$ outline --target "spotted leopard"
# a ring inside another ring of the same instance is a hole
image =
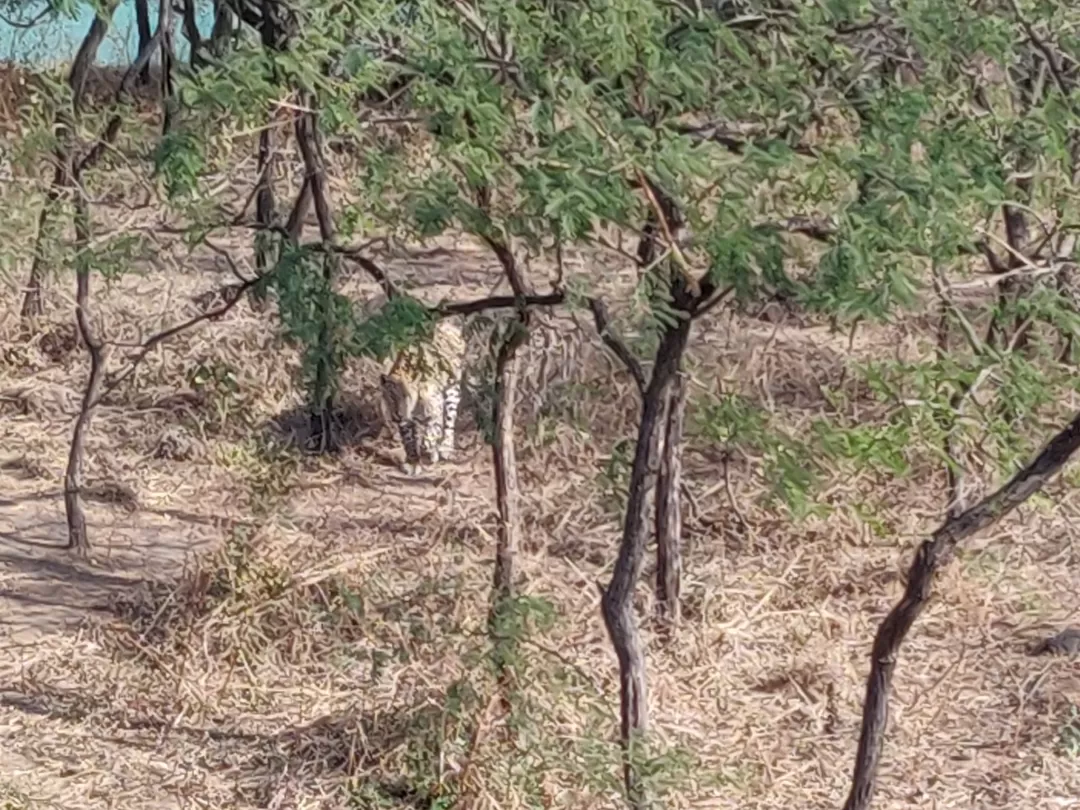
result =
[[[448,319],[442,319],[436,325],[431,340],[410,346],[400,351],[381,376],[382,401],[387,424],[396,425],[405,453],[405,472],[415,474],[423,463],[434,463],[453,456],[455,428],[461,393],[466,344],[461,327]]]

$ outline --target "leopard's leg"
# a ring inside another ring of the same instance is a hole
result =
[[[450,459],[455,453],[455,429],[461,395],[461,386],[460,379],[455,379],[443,390],[442,429],[442,438],[440,453],[444,459]]]
[[[409,418],[398,421],[398,426],[405,453],[405,472],[414,476],[420,467],[420,450],[417,431],[418,427],[416,418]]]
[[[436,392],[429,400],[424,408],[423,441],[422,453],[432,463],[437,463],[440,459],[440,444],[442,436],[444,400],[442,392]]]

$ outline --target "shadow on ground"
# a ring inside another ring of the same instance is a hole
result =
[[[331,415],[331,426],[338,449],[363,450],[383,429],[383,420],[377,400],[367,397],[343,395],[339,399]],[[288,448],[307,453],[318,450],[316,434],[309,409],[305,406],[284,411],[264,425],[264,432],[267,437],[283,444]]]
[[[80,734],[93,747],[116,746],[153,755],[168,737],[176,744],[197,746],[201,767],[233,783],[234,801],[257,807],[289,806],[299,785],[333,784],[336,790],[352,793],[359,806],[429,808],[434,797],[440,735],[447,733],[447,714],[439,695],[428,695],[394,711],[334,713],[306,723],[296,723],[274,731],[184,721],[150,709],[143,712],[119,709],[81,690],[36,681],[0,691],[0,708],[80,727]],[[414,772],[406,776],[391,773],[402,760],[412,763]]]

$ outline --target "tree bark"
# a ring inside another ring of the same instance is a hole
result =
[[[337,447],[332,424],[334,370],[334,352],[333,337],[334,331],[332,298],[339,259],[337,253],[331,249],[335,239],[335,227],[326,183],[325,170],[315,112],[305,112],[296,118],[296,136],[306,170],[306,181],[309,186],[318,221],[321,240],[326,248],[323,258],[323,300],[320,306],[322,321],[318,339],[313,398],[310,415],[312,438],[319,452],[331,452]],[[314,109],[313,100],[308,100],[309,109]]]
[[[665,331],[659,346],[652,374],[644,395],[620,547],[612,577],[606,588],[602,587],[602,610],[605,623],[618,659],[620,675],[620,739],[624,752],[624,783],[628,800],[635,810],[645,807],[647,802],[634,759],[636,741],[648,728],[647,691],[644,651],[634,612],[634,591],[643,564],[648,531],[646,516],[648,497],[655,484],[654,462],[665,403],[671,381],[678,372],[689,337],[691,323],[688,317]]]
[[[189,64],[192,70],[198,70],[205,62],[200,52],[202,47],[202,40],[197,21],[197,11],[195,0],[183,0],[182,13],[182,20],[184,36],[188,40],[190,49],[189,58]]]
[[[518,351],[528,339],[528,325],[517,320],[510,328],[512,332],[503,340],[496,357],[496,374],[493,453],[498,518],[496,560],[493,585],[497,603],[514,595],[514,562],[520,543],[520,521],[516,458],[513,436],[516,393],[519,363]]]
[[[961,541],[993,525],[1040,490],[1069,460],[1080,446],[1080,412],[1068,425],[1052,438],[1035,459],[1003,486],[966,511],[948,518],[919,548],[910,567],[904,595],[882,622],[874,639],[863,710],[862,725],[850,792],[843,810],[867,810],[872,799],[888,719],[889,697],[898,654],[904,640],[930,597],[934,577],[940,566],[947,562]]]
[[[104,347],[92,326],[89,313],[90,299],[90,266],[86,252],[91,246],[91,225],[89,207],[84,195],[76,194],[74,215],[76,262],[76,322],[78,331],[89,358],[89,370],[79,414],[74,427],[64,479],[64,495],[69,549],[82,556],[88,553],[90,547],[85,515],[80,496],[86,436],[88,432],[104,377],[105,365]]]
[[[277,259],[278,253],[270,237],[270,229],[278,224],[278,216],[274,185],[278,161],[276,129],[272,113],[260,135],[257,160],[256,199],[256,220],[261,232],[256,234],[255,253],[256,268],[260,275],[266,275]],[[284,46],[283,31],[272,2],[263,0],[260,33],[261,42],[266,51],[278,51]],[[298,241],[311,200],[311,182],[305,177],[301,190],[301,195],[293,209],[287,228],[293,241]],[[268,290],[266,285],[257,285],[252,288],[249,299],[253,310],[260,311],[265,308]],[[278,78],[276,67],[271,67],[271,80],[276,82]],[[227,7],[218,6],[219,21],[222,14],[229,14]],[[218,35],[216,21],[214,37]]]
[[[516,456],[513,432],[520,349],[528,339],[528,311],[523,311],[523,318],[513,322],[497,350],[495,376],[494,433],[492,448],[498,519],[496,538],[496,550],[489,629],[496,651],[496,665],[504,688],[509,689],[510,668],[508,664],[515,639],[507,626],[508,612],[516,595],[515,565],[519,547],[521,530]]]
[[[173,33],[172,0],[160,0],[158,28],[160,49],[161,85],[161,99],[163,115],[162,124],[162,132],[165,136],[172,130],[175,114],[175,107],[173,71],[175,60],[175,55]]]
[[[221,0],[215,0],[214,5],[215,12],[213,28],[210,37],[210,53],[216,58],[221,58],[227,50],[234,33],[235,19],[228,2]]]
[[[686,398],[686,380],[682,372],[676,372],[666,398],[663,428],[663,441],[655,497],[655,525],[657,548],[657,563],[655,589],[658,616],[664,629],[669,633],[678,626],[681,616],[681,579],[682,565],[681,550],[682,528],[681,505],[681,486],[682,478],[681,461]]]
[[[92,22],[73,61],[68,80],[72,93],[72,105],[76,117],[81,113],[85,99],[85,89],[90,69],[96,61],[98,50],[106,35],[117,4],[116,0],[112,0],[103,5],[102,9]]]
[[[152,37],[150,22],[148,0],[135,0],[135,11],[139,51],[142,52],[148,45]],[[138,78],[139,84],[144,87],[149,87],[151,80],[150,65],[146,64],[139,73]]]
[[[256,208],[256,222],[260,229],[255,236],[255,262],[257,273],[262,276],[267,274],[271,266],[275,263],[277,252],[270,237],[270,229],[277,224],[277,209],[274,191],[274,175],[277,164],[275,133],[271,121],[260,134],[257,163]],[[249,298],[252,308],[258,312],[265,308],[267,297],[267,289],[263,284],[253,287]],[[305,180],[301,193],[304,197],[303,204],[294,208],[294,212],[299,211],[301,216],[306,215],[310,193],[310,184]],[[298,231],[294,239],[300,235]]]
[[[99,15],[95,17],[82,42],[68,74],[68,84],[72,93],[72,112],[61,111],[57,113],[55,124],[57,143],[54,152],[54,173],[46,199],[38,218],[38,229],[34,255],[20,310],[21,318],[25,321],[40,317],[43,312],[42,291],[46,267],[43,246],[53,234],[51,223],[57,205],[71,190],[71,140],[74,136],[74,128],[85,102],[85,89],[89,71],[96,60],[98,50],[107,32],[116,3],[108,2]]]

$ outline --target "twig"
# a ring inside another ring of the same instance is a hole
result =
[[[22,29],[28,29],[32,28],[44,19],[48,15],[56,12],[55,8],[51,3],[45,8],[38,15],[28,22],[17,21],[3,14],[0,14],[0,21],[13,28]]]
[[[933,286],[943,305],[958,322],[970,347],[975,353],[980,355],[986,353],[990,348],[977,335],[972,325],[959,309],[948,293],[948,283],[936,265],[932,271]]]
[[[382,268],[369,258],[357,253],[342,251],[336,251],[346,259],[358,265],[368,273],[380,286],[388,299],[396,297],[400,295],[399,291]]]
[[[831,242],[837,235],[838,229],[834,222],[828,219],[819,219],[803,216],[794,216],[781,220],[771,220],[759,223],[753,227],[760,229],[769,229],[804,235],[816,240],[824,242]]]
[[[725,301],[734,290],[734,285],[730,285],[714,295],[704,303],[696,308],[691,314],[691,318],[695,320],[703,316],[720,304]]]
[[[1016,0],[1010,0],[1010,4],[1017,18],[1031,42],[1042,54],[1055,83],[1065,102],[1070,104],[1070,91],[1057,63],[1056,57],[1047,44],[1036,34],[1032,25],[1023,15]]]
[[[228,298],[224,304],[157,333],[143,341],[134,356],[129,360],[129,364],[118,376],[102,387],[100,394],[91,402],[91,407],[97,406],[113,391],[134,373],[137,368],[153,348],[164,341],[205,321],[212,320],[222,317],[234,308],[247,290],[267,277],[264,276],[246,280],[238,284],[228,285],[222,289],[227,291]]]
[[[732,510],[742,527],[744,531],[749,531],[751,527],[750,523],[742,512],[737,502],[730,476],[730,460],[728,455],[725,451],[723,458],[723,474],[725,490]]]
[[[640,169],[635,169],[638,179],[657,220],[664,234],[665,246],[671,253],[677,265],[684,275],[687,286],[694,298],[700,298],[702,294],[700,283],[694,276],[689,263],[678,244],[671,231],[667,216],[654,191],[652,183]]]

